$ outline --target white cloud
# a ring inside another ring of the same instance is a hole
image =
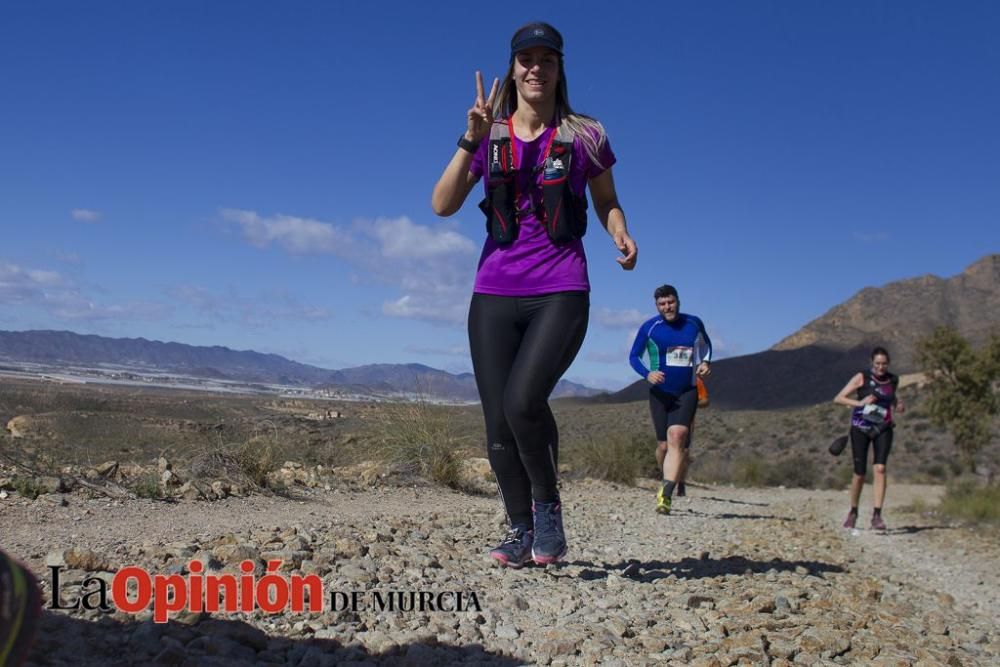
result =
[[[202,311],[209,312],[214,311],[220,307],[220,302],[210,291],[201,287],[192,285],[180,285],[168,291],[169,295],[177,299]]]
[[[713,329],[708,332],[713,346],[713,359],[717,360],[728,357],[737,356],[741,354],[739,347],[730,344],[728,336],[720,333]]]
[[[39,278],[41,274],[47,275],[51,281],[52,272],[41,272],[23,269],[17,265],[5,263],[0,263],[0,303],[12,305],[37,302],[44,299],[44,290],[46,286]]]
[[[52,310],[53,314],[60,319],[76,321],[92,321],[103,320],[126,321],[151,321],[167,319],[171,310],[165,305],[153,302],[134,301],[121,304],[99,304],[74,294],[61,301]]]
[[[372,227],[374,237],[380,241],[382,257],[397,259],[426,260],[444,256],[467,255],[476,252],[476,246],[470,239],[446,227],[433,228],[416,224],[405,217],[394,219],[376,219]],[[355,229],[361,227],[364,223],[355,223]]]
[[[53,254],[55,259],[60,262],[71,265],[78,266],[83,264],[83,258],[78,254],[73,252],[57,251]]]
[[[634,332],[643,323],[652,316],[647,313],[643,313],[636,309],[619,310],[615,310],[607,308],[600,308],[595,311],[593,316],[598,325],[611,329],[630,329]]]
[[[292,254],[317,253],[336,256],[355,269],[351,280],[394,286],[399,292],[398,296],[383,303],[379,312],[390,317],[421,320],[438,324],[459,325],[465,322],[475,269],[476,242],[458,232],[454,222],[420,226],[406,217],[354,221],[349,227],[320,221],[283,215],[264,217],[253,211],[225,208],[221,213],[223,219],[239,226],[246,241],[258,247],[275,245]]]
[[[36,307],[61,320],[73,321],[120,320],[157,320],[166,317],[169,309],[163,305],[155,302],[135,301],[117,304],[98,303],[89,298],[71,281],[57,272],[48,270],[24,268],[14,264],[0,262],[0,303],[14,305]]]
[[[240,227],[246,240],[256,247],[265,248],[273,243],[278,245],[291,254],[334,254],[343,256],[347,253],[350,240],[347,234],[331,224],[309,219],[279,214],[270,218],[261,217],[256,212],[237,209],[223,209],[221,213],[224,220],[235,223]]]
[[[71,211],[71,217],[75,220],[92,223],[99,222],[103,217],[103,213],[99,211],[88,209],[78,208]]]
[[[629,355],[638,329],[638,325],[634,328],[620,328],[612,335],[618,341],[610,344],[606,343],[601,345],[597,349],[593,349],[591,344],[585,347],[584,358],[589,361],[602,364],[616,365],[629,370]]]
[[[382,303],[382,313],[391,317],[422,320],[433,323],[444,324],[460,324],[464,322],[467,314],[469,296],[462,297],[462,301],[457,302],[449,299],[439,299],[432,296],[406,294],[395,301]]]
[[[217,294],[203,287],[185,284],[168,290],[168,295],[178,301],[194,308],[203,315],[217,321],[237,322],[253,328],[269,328],[281,323],[326,321],[332,317],[331,311],[325,307],[313,305],[302,305],[296,299],[285,292],[280,291],[252,296],[241,294],[232,289],[222,294]]]
[[[624,364],[628,362],[628,350],[623,355],[621,352],[599,351],[590,351],[585,354],[585,359],[592,362],[606,364]]]

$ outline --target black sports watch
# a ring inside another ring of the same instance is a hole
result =
[[[478,149],[480,142],[473,142],[466,139],[464,135],[460,135],[457,146],[470,153],[475,153]]]

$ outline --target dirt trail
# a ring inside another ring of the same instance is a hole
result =
[[[841,530],[846,493],[784,489],[692,488],[668,518],[655,514],[653,485],[631,488],[586,480],[567,483],[563,495],[570,552],[567,562],[556,567],[507,570],[492,567],[483,554],[503,533],[497,500],[426,487],[317,491],[294,499],[259,497],[208,502],[109,501],[77,494],[0,501],[0,545],[27,561],[44,578],[46,562],[68,549],[91,550],[116,568],[136,563],[157,572],[177,571],[192,558],[225,560],[237,545],[251,554],[282,553],[302,572],[317,572],[330,590],[475,591],[481,609],[455,611],[326,610],[321,614],[238,614],[150,623],[149,614],[49,613],[32,664],[284,664],[301,666],[335,664],[646,664],[913,664],[988,665],[999,661],[997,534],[960,528],[892,511],[921,497],[931,505],[940,488],[893,486],[886,515],[888,535]],[[77,572],[59,593],[72,596],[86,572]]]

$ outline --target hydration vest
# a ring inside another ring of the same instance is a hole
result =
[[[875,378],[869,369],[861,371],[864,381],[857,391],[857,400],[861,400],[870,395],[877,397],[874,403],[855,408],[852,412],[852,424],[864,429],[891,423],[889,419],[891,409],[894,404],[899,381],[898,376],[889,373],[882,381]],[[889,387],[888,391],[878,391],[882,387]]]
[[[864,381],[862,385],[857,391],[857,400],[863,400],[866,396],[874,394],[878,400],[875,402],[883,407],[890,407],[895,397],[898,386],[899,380],[898,376],[888,373],[886,377],[882,380],[875,378],[869,369],[861,371]],[[891,391],[889,396],[885,396],[882,392],[877,392],[876,388],[886,385],[891,385]]]
[[[514,146],[516,137],[512,140],[509,121],[496,121],[491,128],[487,156],[487,197],[478,205],[486,216],[486,231],[498,245],[508,245],[516,239],[520,217],[533,212],[545,228],[551,240],[556,243],[564,243],[584,237],[587,224],[587,198],[573,194],[568,181],[573,153],[573,134],[561,125],[556,131],[551,133],[542,163],[531,168],[533,178],[541,171],[542,205],[536,210],[517,209],[518,196],[516,174],[518,168]]]

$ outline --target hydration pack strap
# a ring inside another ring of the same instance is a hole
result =
[[[541,163],[533,167],[531,176],[536,177],[541,171],[542,205],[535,213],[554,242],[561,243],[580,238],[586,233],[586,196],[575,196],[569,187],[568,180],[573,152],[573,134],[561,124],[550,136]],[[487,158],[487,197],[479,204],[486,217],[487,233],[499,244],[504,245],[512,242],[517,234],[519,216],[533,212],[529,210],[518,210],[519,196],[516,173],[519,167],[517,163],[517,138],[511,133],[509,121],[497,121],[491,127]]]

